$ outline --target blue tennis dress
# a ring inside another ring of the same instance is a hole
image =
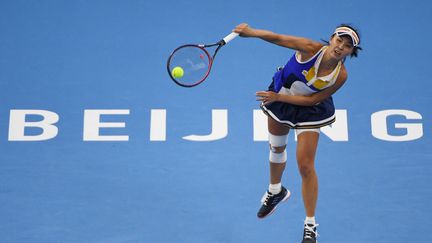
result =
[[[297,51],[284,67],[279,69],[273,76],[273,82],[269,85],[269,90],[278,93],[286,95],[310,95],[325,89],[331,86],[335,83],[341,68],[342,62],[339,62],[335,69],[329,75],[322,77],[317,77],[317,72],[323,56],[328,46],[323,46],[315,55],[305,62],[300,62],[300,55]],[[261,104],[261,109],[269,116],[281,123],[291,128],[300,129],[304,129],[317,128],[325,126],[335,122],[335,108],[331,96],[315,105],[311,106],[301,106],[288,103],[279,102],[275,102],[265,105]]]

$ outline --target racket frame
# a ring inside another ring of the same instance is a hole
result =
[[[233,40],[234,38],[238,36],[238,33],[233,32],[228,35],[221,40],[215,43],[211,44],[187,44],[177,47],[170,55],[167,62],[167,70],[170,77],[177,85],[184,87],[191,88],[189,87],[194,87],[200,84],[207,78],[210,73],[213,64],[214,58],[215,60],[216,55],[222,46],[226,45],[229,41]],[[186,48],[184,47],[196,47],[201,49],[207,56],[209,60],[209,64],[208,69],[206,73],[202,79],[195,83],[191,84],[185,84],[180,82],[174,77],[173,77],[170,69],[170,65],[172,57],[175,53],[177,51],[182,48]],[[215,50],[212,56],[210,56],[209,52],[205,49],[209,47],[215,47],[213,46],[218,46]]]
[[[173,51],[169,57],[167,63],[167,70],[170,77],[177,85],[188,88],[196,86],[203,82],[207,77],[210,73],[210,72],[212,65],[214,56],[210,56],[209,52],[204,48],[208,47],[213,46],[218,44],[207,45],[195,44],[187,44],[180,46]],[[187,47],[192,47],[201,49],[206,55],[209,61],[208,69],[202,79],[197,82],[190,84],[181,83],[181,82],[174,77],[173,77],[170,69],[170,65],[172,57],[176,52],[177,51],[183,48],[189,48]]]

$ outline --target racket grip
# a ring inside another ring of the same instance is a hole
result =
[[[235,38],[240,34],[233,32],[231,33],[225,37],[223,39],[224,44],[226,44]]]

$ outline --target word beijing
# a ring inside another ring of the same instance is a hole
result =
[[[58,135],[59,130],[56,124],[60,119],[59,115],[52,111],[46,110],[24,109],[14,109],[10,111],[8,137],[9,141],[41,141],[53,139]],[[371,115],[371,133],[375,138],[386,141],[410,141],[418,139],[423,136],[423,125],[419,122],[422,118],[421,114],[410,110],[403,110],[394,109],[378,111]],[[123,122],[103,121],[106,116],[118,116],[117,119],[130,114],[130,110],[126,109],[84,109],[83,130],[83,141],[128,141],[130,137],[126,134],[118,135],[111,135],[101,134],[101,129],[112,129],[125,128],[127,123]],[[211,134],[192,134],[181,137],[186,140],[200,142],[207,141],[213,141],[223,139],[228,136],[228,110],[224,109],[213,109],[211,112]],[[149,137],[150,141],[166,141],[167,133],[167,110],[163,109],[150,109],[150,133]],[[337,121],[330,126],[321,128],[322,133],[334,141],[349,141],[347,110],[336,110]],[[267,117],[259,110],[253,110],[253,141],[267,141]],[[389,124],[389,118],[393,116],[402,117],[405,122]],[[37,128],[38,134],[26,134],[26,129]],[[392,129],[402,130],[396,135],[389,134],[390,124]],[[28,121],[30,117],[38,117],[37,121]]]

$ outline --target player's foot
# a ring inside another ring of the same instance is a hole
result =
[[[317,241],[316,239],[318,235],[316,227],[319,225],[317,224],[305,224],[304,227],[304,231],[302,243],[317,243]]]
[[[257,214],[258,218],[263,218],[273,213],[277,206],[281,201],[283,202],[287,200],[290,196],[290,191],[285,188],[282,185],[282,191],[277,194],[273,195],[268,191],[266,191],[262,199],[261,200],[262,205]]]

